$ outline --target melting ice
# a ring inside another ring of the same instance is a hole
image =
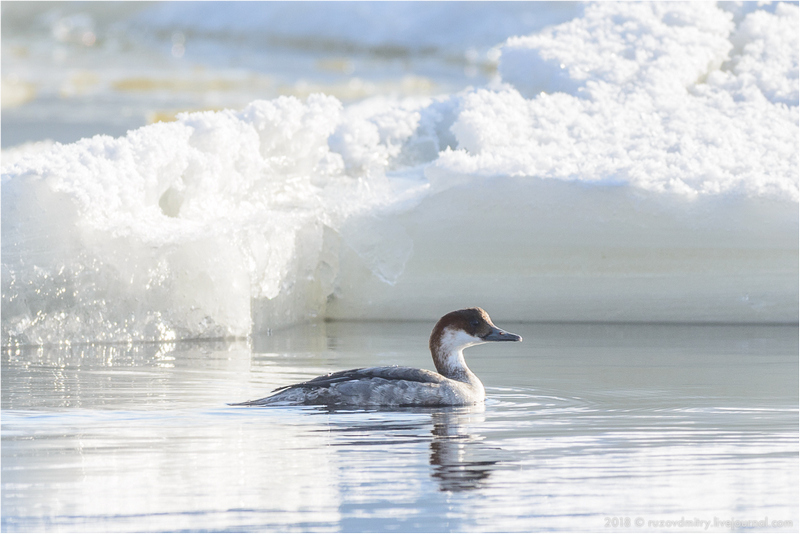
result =
[[[572,20],[497,44],[500,77],[489,85],[439,97],[406,99],[378,97],[345,107],[331,95],[256,101],[241,110],[182,114],[176,122],[152,124],[117,138],[98,136],[67,145],[49,143],[2,154],[2,344],[146,340],[240,336],[312,318],[357,319],[432,319],[460,306],[481,305],[497,320],[721,322],[796,322],[798,318],[798,6],[791,4],[721,8],[712,4],[590,3]]]

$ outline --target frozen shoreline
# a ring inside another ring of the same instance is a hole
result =
[[[359,256],[346,246],[339,262],[339,296],[327,305],[326,316],[337,319],[433,319],[444,310],[479,304],[493,310],[504,321],[719,323],[797,323],[797,206],[790,202],[736,198],[707,198],[687,203],[683,198],[639,191],[629,186],[599,187],[583,183],[521,178],[514,180],[489,179],[477,186],[455,188],[426,198],[416,210],[384,218],[379,224],[405,234],[414,247],[395,285],[385,284],[365,267]]]
[[[440,98],[373,98],[345,108],[336,98],[320,95],[253,102],[243,110],[183,114],[175,122],[149,125],[115,139],[99,136],[68,145],[36,145],[26,155],[4,153],[2,190],[3,344],[146,340],[241,336],[309,319],[434,319],[450,309],[476,304],[488,308],[496,320],[712,323],[798,323],[797,6],[784,4],[734,16],[712,5],[682,4],[589,4],[581,16],[527,37],[511,38],[500,50],[501,81]]]

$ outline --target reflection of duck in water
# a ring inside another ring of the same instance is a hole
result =
[[[473,422],[473,414],[480,413],[475,411],[463,412],[441,412],[432,414],[433,424],[430,459],[430,463],[433,468],[432,476],[438,480],[441,491],[464,491],[478,488],[484,480],[489,477],[498,460],[477,460],[486,450],[479,446],[475,447],[480,437],[466,433],[463,424]],[[482,410],[481,406],[469,410]],[[483,415],[478,415],[481,422]]]
[[[395,366],[363,368],[336,372],[318,377],[308,381],[279,388],[270,396],[236,405],[276,405],[383,406],[449,406],[468,405],[482,402],[485,397],[484,385],[467,366],[463,354],[464,348],[492,341],[522,341],[520,336],[502,331],[494,325],[486,312],[479,308],[469,308],[448,313],[438,321],[432,332],[429,343],[432,356],[438,373],[421,369]]]

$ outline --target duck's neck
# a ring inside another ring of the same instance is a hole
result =
[[[448,378],[466,383],[470,383],[478,380],[476,375],[469,369],[464,359],[461,349],[447,353],[440,352],[434,356],[434,361],[437,371],[442,375]]]
[[[439,336],[431,339],[430,347],[435,366],[438,372],[445,377],[465,383],[480,383],[476,375],[468,368],[463,355],[463,349],[477,343],[472,338],[466,339],[464,332],[445,329]]]

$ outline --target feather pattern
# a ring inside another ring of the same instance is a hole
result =
[[[462,353],[464,348],[490,341],[521,341],[519,336],[501,331],[494,325],[486,312],[479,308],[470,308],[453,312],[442,317],[433,329],[429,345],[434,362],[438,372],[402,366],[390,366],[359,368],[335,372],[320,376],[307,381],[277,388],[270,396],[233,405],[244,406],[261,406],[279,404],[358,406],[445,406],[473,404],[484,401],[485,393],[483,385],[476,375],[468,369]]]
[[[343,382],[377,378],[388,380],[400,380],[423,383],[438,383],[444,380],[443,376],[428,370],[397,366],[360,368],[335,372],[320,376],[308,381],[277,388],[272,393],[298,388],[310,389],[315,388],[328,388],[335,384]]]

